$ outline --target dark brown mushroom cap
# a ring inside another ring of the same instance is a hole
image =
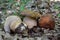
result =
[[[55,25],[55,22],[51,15],[47,14],[48,15],[44,15],[40,17],[38,25],[42,28],[49,29],[54,29]]]

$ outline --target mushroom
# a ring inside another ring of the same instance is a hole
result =
[[[37,26],[37,24],[36,20],[33,19],[28,17],[25,17],[23,20],[24,24],[25,22],[26,24],[30,30],[32,28],[35,26]]]
[[[38,12],[34,11],[33,11],[26,9],[25,10],[21,12],[21,16],[22,15],[34,18],[36,19],[42,15]]]
[[[54,29],[55,27],[55,21],[52,15],[48,14],[44,15],[42,15],[39,20],[38,23],[39,21],[38,25],[42,28],[49,29]]]
[[[12,31],[15,32],[19,33],[23,31],[23,29],[24,31],[26,27],[27,29],[27,25],[24,23],[22,21],[20,17],[12,15],[13,16],[8,16],[6,19],[5,23],[4,24],[4,28],[5,32],[10,33]],[[11,31],[10,31],[10,30],[11,30]]]

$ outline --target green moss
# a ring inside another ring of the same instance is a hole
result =
[[[58,15],[59,19],[60,17],[60,12]]]

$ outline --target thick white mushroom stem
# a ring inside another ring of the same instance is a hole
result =
[[[32,28],[35,26],[37,26],[37,24],[36,20],[34,20],[28,17],[25,17],[23,20],[24,24],[25,22],[26,24],[30,30]]]

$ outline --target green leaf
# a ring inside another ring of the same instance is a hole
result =
[[[24,5],[21,5],[20,8],[21,11],[25,10],[24,9]]]

